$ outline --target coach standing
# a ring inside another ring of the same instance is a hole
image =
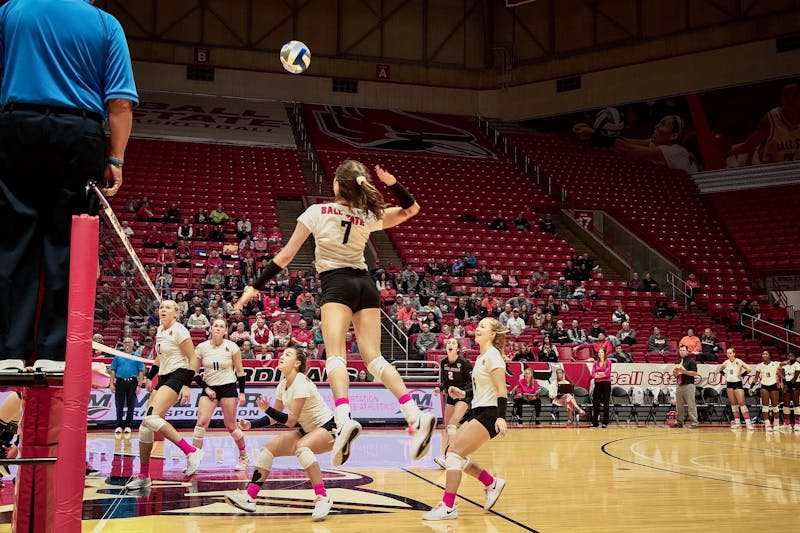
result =
[[[121,186],[124,155],[132,124],[132,109],[138,102],[128,47],[122,28],[116,18],[93,6],[89,0],[12,0],[0,7],[0,70],[3,76],[0,97],[0,258],[0,360],[0,369],[19,367],[34,354],[39,368],[61,370],[65,359],[71,224],[71,216],[96,210],[96,199],[85,187],[87,180],[106,181],[106,196],[114,196]],[[103,123],[107,113],[110,135],[108,151]]]

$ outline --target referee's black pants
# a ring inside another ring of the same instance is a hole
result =
[[[119,378],[115,380],[115,387],[116,427],[127,428],[132,427],[138,380],[135,376],[134,378]],[[125,413],[125,422],[123,425],[123,413]]]
[[[93,193],[87,194],[85,187],[87,180],[101,181],[104,173],[106,140],[102,125],[97,119],[68,114],[52,113],[47,111],[13,110],[0,113],[0,359],[50,359],[60,361],[65,360],[70,247],[71,217],[75,214],[95,212],[97,203]]]

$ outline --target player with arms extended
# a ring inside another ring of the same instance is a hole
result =
[[[346,364],[345,338],[352,321],[363,361],[376,380],[384,384],[397,397],[412,434],[411,455],[415,461],[427,453],[436,421],[433,415],[421,412],[411,397],[399,373],[380,353],[381,322],[379,293],[369,274],[364,257],[364,250],[371,232],[393,227],[418,214],[420,207],[413,197],[392,175],[376,165],[375,170],[377,177],[392,190],[400,202],[400,207],[387,207],[381,194],[370,181],[369,169],[358,161],[346,160],[336,170],[333,184],[334,202],[311,205],[299,218],[295,230],[285,247],[275,256],[252,286],[247,288],[237,304],[240,308],[256,296],[266,283],[290,263],[309,235],[313,235],[316,243],[315,257],[322,287],[321,307],[322,331],[327,353],[326,371],[335,401],[336,440],[332,452],[332,465],[338,467],[348,459],[352,442],[361,432],[361,425],[351,418],[348,395],[349,381]]]

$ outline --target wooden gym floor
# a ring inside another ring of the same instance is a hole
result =
[[[145,498],[127,494],[122,486],[139,464],[135,458],[136,440],[115,440],[111,433],[90,434],[87,457],[103,476],[87,480],[83,512],[85,532],[296,532],[429,532],[611,532],[645,528],[650,533],[660,531],[751,531],[763,528],[765,518],[780,530],[793,530],[800,498],[800,434],[785,432],[768,433],[712,427],[698,429],[634,428],[586,429],[540,427],[511,429],[506,437],[491,442],[473,456],[482,465],[509,481],[493,512],[483,512],[483,491],[477,480],[465,477],[458,502],[459,520],[427,523],[419,517],[440,499],[445,475],[429,458],[414,464],[408,457],[405,431],[366,431],[356,442],[353,456],[341,471],[330,469],[329,455],[321,457],[334,507],[326,522],[314,523],[309,519],[314,495],[294,457],[276,460],[272,476],[261,492],[258,513],[247,514],[224,503],[222,492],[245,487],[252,472],[232,472],[237,449],[226,433],[212,432],[205,438],[206,455],[197,475],[186,481],[182,475],[184,456],[172,445],[155,449],[165,459],[153,461],[154,487]],[[0,517],[9,522],[13,496],[10,482],[0,493]],[[268,432],[248,432],[247,443],[252,458],[272,434]],[[439,437],[433,441],[433,450],[439,452]],[[0,531],[10,531],[10,524],[0,524]]]

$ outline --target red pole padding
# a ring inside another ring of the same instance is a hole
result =
[[[58,456],[55,472],[57,480],[56,493],[55,531],[62,533],[80,532],[85,478],[85,466],[88,400],[91,392],[92,377],[91,362],[92,355],[91,340],[92,336],[98,260],[99,221],[97,217],[82,215],[72,217],[69,300],[68,309],[66,359],[63,399],[62,422]]]

